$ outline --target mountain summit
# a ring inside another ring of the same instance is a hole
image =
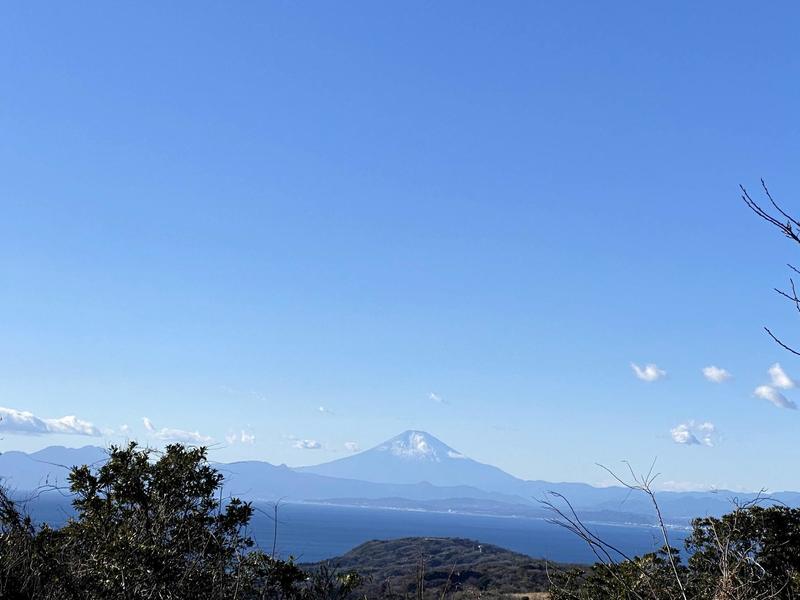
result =
[[[304,467],[296,470],[328,476],[376,482],[401,484],[425,482],[442,486],[467,485],[487,489],[497,489],[520,483],[516,478],[498,468],[470,459],[427,432],[410,429],[370,449],[355,455],[314,466]]]
[[[423,431],[409,430],[387,441],[373,449],[378,452],[387,452],[392,455],[410,460],[420,460],[438,462],[448,459],[464,459],[464,456],[445,444],[437,438]]]

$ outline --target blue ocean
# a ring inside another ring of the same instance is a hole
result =
[[[460,537],[493,544],[532,556],[563,562],[591,563],[597,559],[584,542],[568,531],[543,519],[486,516],[308,504],[283,504],[279,506],[277,529],[277,552],[283,557],[293,556],[301,562],[312,562],[337,556],[366,541],[413,536]],[[602,524],[592,524],[590,528],[603,539],[631,555],[649,552],[663,545],[660,531],[652,527]],[[271,550],[274,532],[271,506],[261,505],[253,521],[251,533],[263,549]],[[682,529],[670,533],[672,546],[680,547],[687,532]]]

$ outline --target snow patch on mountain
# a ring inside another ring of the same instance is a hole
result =
[[[368,450],[319,465],[297,468],[298,471],[334,477],[381,483],[401,484],[426,482],[435,486],[469,485],[477,488],[490,490],[509,489],[514,493],[523,482],[495,467],[477,462],[457,451],[432,435],[421,430],[408,430]]]
[[[424,432],[414,431],[410,431],[389,441],[389,443],[377,448],[381,451],[387,451],[396,456],[408,459],[417,459],[440,462],[442,458],[442,448],[436,448],[444,445],[439,442],[438,444],[428,437]],[[453,450],[447,449],[449,451],[446,455]]]

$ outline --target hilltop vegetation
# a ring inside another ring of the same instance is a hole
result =
[[[557,573],[550,591],[553,600],[763,600],[793,600],[800,597],[800,510],[777,506],[764,507],[749,505],[737,508],[722,518],[707,517],[694,520],[692,534],[686,541],[687,560],[683,560],[677,548],[665,548],[657,552],[616,561],[611,547],[597,544],[598,562],[587,571],[582,569],[569,573]]]
[[[382,541],[370,541],[360,545],[344,555],[321,563],[307,566],[313,570],[324,564],[346,571],[355,571],[366,579],[360,591],[370,598],[386,597],[393,598],[415,597],[420,586],[432,597],[440,597],[446,591],[457,597],[506,597],[511,594],[528,594],[547,591],[548,587],[548,569],[554,569],[553,564],[489,544],[482,544],[474,540],[455,538],[425,538],[416,537]]]

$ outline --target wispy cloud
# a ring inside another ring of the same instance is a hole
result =
[[[783,394],[773,387],[768,385],[763,385],[757,387],[754,391],[754,395],[759,398],[771,402],[775,407],[790,409],[797,409],[797,406],[795,402],[786,398]]]
[[[714,383],[721,383],[731,378],[732,374],[725,369],[713,365],[702,368],[702,373],[707,380]]]
[[[297,449],[308,450],[316,450],[321,448],[322,446],[318,441],[311,439],[302,439],[294,442],[293,447]]]
[[[232,432],[225,436],[226,442],[231,445],[239,444],[251,445],[255,443],[255,435],[250,432],[243,429],[238,432]]]
[[[709,422],[698,423],[691,420],[680,424],[670,430],[672,440],[676,443],[686,445],[702,445],[710,447],[714,445],[716,432],[716,428],[714,424]]]
[[[656,365],[651,363],[642,367],[635,363],[631,363],[631,367],[638,379],[648,382],[654,382],[665,377],[667,373]]]
[[[433,402],[440,404],[447,404],[448,402],[439,395],[434,392],[430,392],[428,395],[428,399]]]
[[[352,453],[357,453],[360,449],[360,447],[358,443],[353,441],[349,441],[344,443],[344,446],[346,450]]]
[[[197,430],[193,432],[187,430],[172,428],[165,428],[157,429],[149,418],[143,416],[142,421],[145,428],[156,439],[167,442],[175,442],[191,444],[206,444],[213,441],[212,437],[200,434]]]
[[[794,388],[796,384],[785,372],[779,363],[775,363],[767,370],[771,378],[771,385],[776,388],[785,389],[783,390]]]
[[[56,418],[40,418],[29,412],[0,406],[0,431],[15,434],[35,435],[52,434],[81,435],[94,437],[101,436],[101,431],[91,423],[80,419],[73,415]]]
[[[317,411],[321,414],[330,416],[334,416],[335,415],[334,411],[333,411],[328,408],[323,406],[319,406]]]

